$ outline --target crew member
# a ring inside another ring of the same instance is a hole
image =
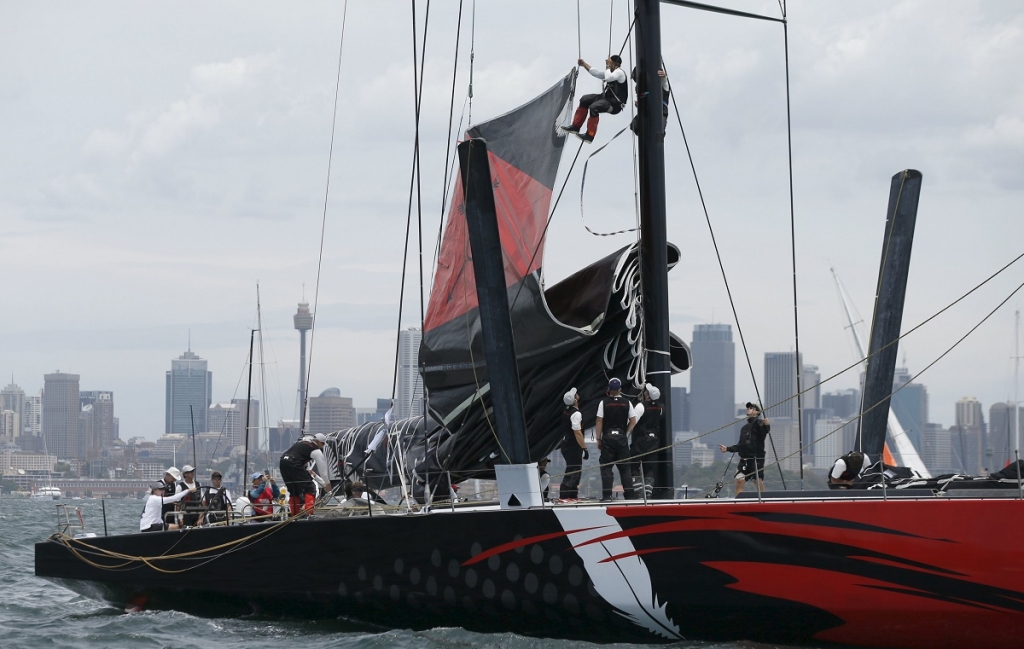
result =
[[[185,527],[193,527],[198,525],[202,517],[201,512],[203,496],[201,486],[195,479],[195,468],[187,463],[181,468],[182,476],[181,485],[183,490],[188,490],[191,494],[184,498],[179,506],[183,511],[181,524]]]
[[[560,449],[566,463],[565,472],[559,488],[559,502],[575,502],[578,497],[578,487],[581,479],[582,461],[589,458],[589,452],[586,445],[582,428],[582,414],[579,408],[579,396],[577,390],[574,386],[563,397],[563,402],[566,406],[562,415],[563,440]]]
[[[658,69],[658,75],[661,80],[661,82],[663,125],[660,137],[664,138],[667,128],[667,123],[669,112],[669,108],[670,88],[666,73],[663,69]],[[631,73],[631,78],[637,86],[635,105],[639,108],[639,101],[641,98],[645,99],[650,94],[641,90],[637,77],[637,70],[635,67]],[[631,121],[630,128],[634,134],[639,135],[640,112],[638,112]]]
[[[539,484],[541,492],[542,498],[545,502],[548,500],[551,476],[548,474],[547,469],[550,459],[546,457],[538,461]]]
[[[846,489],[853,485],[856,480],[861,474],[864,468],[869,465],[867,456],[861,452],[857,451],[852,451],[838,458],[832,468],[829,474],[829,489]]]
[[[617,377],[609,380],[607,395],[600,401],[597,413],[595,433],[598,449],[602,451],[600,456],[602,487],[602,502],[611,502],[614,477],[613,466],[617,466],[625,500],[634,499],[629,461],[628,439],[636,423],[636,413],[633,405],[621,392],[621,382]]]
[[[659,388],[648,382],[642,390],[641,403],[636,406],[637,420],[632,437],[631,455],[634,461],[631,469],[637,473],[633,476],[634,485],[639,485],[642,477],[642,486],[648,498],[652,496],[656,469],[656,455],[655,451],[658,447],[663,414],[663,406],[658,400],[661,396]]]
[[[314,436],[304,436],[294,444],[282,455],[279,466],[289,494],[290,511],[293,516],[297,515],[302,511],[313,512],[316,489],[314,485],[312,472],[306,469],[311,460],[315,463],[317,475],[325,482],[327,490],[331,489],[327,464],[322,452],[327,438],[324,434],[318,433]]]
[[[618,114],[626,104],[628,93],[628,88],[625,71],[621,69],[621,56],[613,54],[606,59],[606,70],[593,69],[584,59],[578,59],[578,64],[583,67],[593,76],[604,81],[602,93],[584,95],[580,100],[571,125],[563,129],[575,133],[581,139],[587,142],[592,142],[596,134],[600,113]],[[590,117],[587,121],[586,132],[580,132],[589,110]]]
[[[207,510],[199,524],[208,523],[206,524],[223,523],[227,521],[232,508],[232,495],[227,487],[222,486],[222,475],[218,470],[211,473],[211,486],[205,488],[202,501]]]
[[[175,511],[178,500],[167,502],[166,498],[172,497],[181,492],[185,489],[181,483],[182,479],[182,475],[178,468],[172,466],[166,470],[163,479],[163,490],[162,495],[165,499],[161,507],[160,517],[162,522],[166,524],[173,518],[177,523],[177,517],[172,515]]]
[[[165,496],[167,485],[165,480],[153,484],[150,494],[147,498],[140,521],[140,531],[145,532],[171,530],[176,530],[180,527],[174,523],[166,523],[162,515],[163,509],[169,506],[172,512],[175,504],[194,492],[185,490],[169,496]]]
[[[251,487],[248,493],[249,500],[252,505],[253,514],[257,516],[270,516],[273,512],[272,504],[280,497],[280,490],[275,481],[269,472],[262,474],[258,472],[252,474],[251,479]]]
[[[740,464],[735,476],[736,486],[735,492],[737,495],[743,491],[745,483],[756,478],[756,485],[759,491],[763,491],[765,452],[765,439],[770,431],[770,422],[768,418],[761,419],[761,411],[759,406],[751,402],[746,403],[747,423],[742,427],[738,443],[731,446],[719,445],[720,451],[738,453],[740,457]]]

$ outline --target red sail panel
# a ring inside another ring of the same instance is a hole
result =
[[[506,286],[513,286],[526,275],[541,267],[543,256],[542,241],[552,194],[551,189],[489,152],[495,202],[504,258]],[[455,190],[455,196],[444,235],[431,297],[425,319],[425,331],[430,330],[464,314],[478,305],[471,257],[466,226],[461,180],[457,180]]]

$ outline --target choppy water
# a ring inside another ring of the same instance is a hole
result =
[[[209,648],[274,649],[289,647],[346,649],[392,647],[398,648],[477,649],[566,649],[592,645],[573,641],[533,639],[511,634],[479,634],[456,628],[440,628],[423,631],[377,629],[341,620],[319,621],[276,619],[267,616],[234,618],[203,618],[176,612],[152,611],[130,614],[76,594],[46,580],[34,576],[34,545],[56,530],[56,503],[21,499],[0,499],[0,646],[5,649],[165,647],[169,649]],[[111,534],[137,530],[142,501],[106,501],[108,528]],[[104,533],[100,500],[81,500],[68,503],[81,509],[88,531]],[[768,646],[743,643],[722,644],[686,642],[669,646],[690,649],[745,649]],[[611,647],[644,646],[618,644]]]

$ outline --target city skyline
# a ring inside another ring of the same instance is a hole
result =
[[[198,25],[169,5],[71,6],[56,14],[33,2],[0,6],[0,101],[8,118],[0,127],[6,150],[0,182],[5,298],[25,314],[0,322],[0,373],[37,395],[45,373],[59,367],[117,395],[122,434],[155,438],[164,430],[162,373],[193,337],[193,348],[214,367],[216,400],[244,398],[249,337],[257,322],[257,283],[262,310],[268,420],[293,419],[298,361],[295,303],[307,297],[318,326],[308,334],[311,395],[333,386],[364,408],[390,393],[398,331],[419,324],[418,251],[403,249],[409,195],[394,188],[400,169],[408,169],[416,127],[412,90],[381,100],[380,87],[412,89],[408,14],[371,3],[351,7],[342,68],[346,99],[332,112],[342,8],[329,4],[304,8],[213,6]],[[859,310],[871,313],[889,179],[906,166],[921,169],[924,180],[903,330],[924,321],[1017,255],[1024,224],[1019,218],[1022,105],[1018,62],[1024,54],[1024,9],[1016,4],[931,2],[926,13],[905,2],[818,3],[796,0],[789,2],[795,226],[791,232],[783,61],[779,30],[694,12],[664,10],[665,60],[687,133],[753,370],[736,362],[737,401],[752,399],[764,352],[794,349],[793,284],[798,288],[800,351],[826,377],[856,361],[828,268],[836,267]],[[524,2],[514,7],[495,2],[478,7],[474,121],[498,115],[534,96],[572,68],[579,53],[565,27],[576,20],[575,2]],[[685,338],[694,324],[728,321],[734,327],[737,359],[743,358],[738,331],[673,111],[665,141],[670,240],[686,252],[669,277],[671,330]],[[591,237],[583,227],[610,232],[632,227],[634,209],[627,138],[619,138],[589,173],[583,218],[563,199],[548,230],[544,272],[547,286],[634,240],[633,235]],[[917,381],[928,386],[930,418],[950,425],[957,398],[974,394],[988,405],[1013,399],[1014,299]],[[425,66],[420,155],[423,174],[423,275],[429,279],[445,187],[452,56],[434,49]],[[902,364],[920,370],[939,357],[1020,282],[1014,266],[972,296],[900,343]],[[581,19],[582,56],[601,59],[609,29],[607,13],[585,12]],[[431,13],[431,44],[454,42],[456,7],[441,5]],[[524,53],[519,41],[527,12],[551,17],[529,25],[537,45]],[[823,391],[857,388],[856,369],[822,386]],[[459,56],[456,101],[466,96],[469,56]],[[598,146],[629,120],[621,114],[602,127]],[[748,10],[769,13],[778,10],[769,0],[754,0]],[[579,165],[567,181],[566,198],[579,190]],[[398,305],[404,262],[409,261],[404,304]],[[196,36],[188,49],[174,36],[179,29]],[[619,35],[628,31],[624,14],[611,25]],[[791,265],[790,233],[795,232],[796,274]],[[328,179],[327,151],[337,153]],[[580,92],[596,89],[584,74]]]

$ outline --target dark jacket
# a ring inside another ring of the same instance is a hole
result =
[[[759,418],[748,418],[747,422],[742,428],[737,444],[727,447],[728,452],[737,452],[741,458],[765,458],[765,440],[771,427]]]

